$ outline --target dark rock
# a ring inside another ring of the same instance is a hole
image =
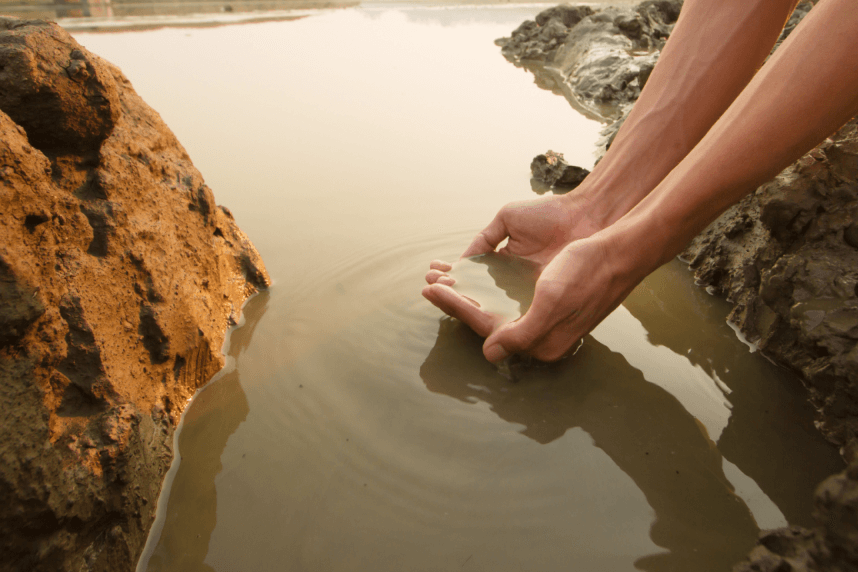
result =
[[[536,156],[531,163],[531,171],[534,179],[542,183],[548,189],[557,190],[554,192],[566,192],[578,186],[590,172],[586,169],[568,164],[564,159],[562,154],[547,150],[547,153]]]
[[[644,2],[636,8],[605,8],[595,11],[587,7],[558,6],[541,12],[534,21],[527,21],[517,28],[510,38],[502,38],[496,42],[508,60],[533,72],[538,84],[554,86],[575,106],[603,119],[616,119],[638,97],[652,70],[660,49],[678,17],[681,1]]]
[[[535,18],[535,23],[539,26],[545,26],[550,20],[554,19],[558,20],[567,28],[571,28],[583,19],[593,13],[593,9],[587,6],[558,5],[540,12]]]
[[[768,570],[782,570],[798,572],[845,572],[858,570],[858,462],[854,461],[846,470],[830,477],[821,484],[816,491],[814,517],[818,525],[811,530],[795,527],[764,531],[760,535],[757,545],[745,561],[735,566],[734,572],[754,572]]]
[[[120,70],[87,51],[54,23],[0,18],[0,249],[0,458],[0,569],[6,571],[133,570],[152,523],[161,483],[171,461],[174,428],[189,397],[224,365],[221,353],[227,322],[247,297],[270,283],[263,262],[226,209],[216,208],[213,196],[180,144],[155,112],[140,99]]]
[[[690,243],[682,257],[690,262],[699,283],[725,294],[735,307],[729,319],[771,359],[801,374],[810,392],[811,400],[820,410],[819,427],[832,442],[846,446],[850,434],[858,434],[858,409],[846,405],[858,402],[858,353],[855,346],[858,339],[858,251],[849,244],[849,235],[858,218],[858,123],[853,120],[829,139],[725,213]],[[760,280],[748,282],[748,268]]]
[[[858,249],[858,223],[851,225],[844,230],[844,241],[851,246]]]

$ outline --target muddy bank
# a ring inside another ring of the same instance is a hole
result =
[[[727,320],[767,358],[800,375],[818,412],[817,427],[829,441],[840,447],[849,469],[831,477],[819,486],[815,499],[817,526],[813,531],[795,528],[764,532],[747,562],[737,565],[737,570],[853,570],[858,568],[858,318],[858,122],[852,121],[771,181],[727,211],[691,242],[682,257],[694,272],[697,282],[712,294],[724,296],[734,307]],[[533,72],[538,85],[564,95],[575,108],[610,123],[604,133],[607,146],[640,92],[679,13],[681,1],[649,1],[632,8],[555,7],[522,24],[510,37],[497,40],[506,59]],[[813,6],[803,1],[787,24],[781,42]]]
[[[496,40],[503,54],[509,61],[534,73],[537,85],[564,95],[575,108],[599,119],[618,119],[638,97],[655,64],[660,50],[678,18],[681,2],[676,0],[652,0],[633,7],[610,7],[595,9],[588,6],[560,5],[542,12],[532,21],[526,21],[507,38]]]
[[[140,99],[120,70],[85,50],[56,24],[0,17],[0,337],[0,453],[0,499],[0,570],[132,570],[144,545],[164,475],[172,459],[172,434],[185,403],[224,363],[220,351],[228,324],[236,322],[243,300],[270,282],[257,252],[226,209],[219,206],[180,144],[155,112]]]
[[[814,531],[780,531],[762,537],[762,545],[754,554],[756,560],[770,562],[787,558],[796,570],[854,570],[858,565],[858,442],[858,286],[858,123],[855,119],[769,182],[728,210],[693,241],[682,255],[694,272],[697,282],[714,294],[725,296],[734,307],[727,319],[770,360],[799,373],[818,412],[816,427],[833,443],[840,446],[850,469],[823,482],[816,494],[816,517],[821,527]]]

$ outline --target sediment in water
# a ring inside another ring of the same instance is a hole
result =
[[[858,120],[853,120],[768,183],[726,211],[689,244],[681,258],[689,263],[698,283],[734,304],[728,320],[768,358],[800,375],[818,412],[817,427],[827,439],[839,447],[849,468],[821,483],[815,496],[817,526],[812,531],[795,527],[763,532],[748,560],[737,565],[735,570],[853,570],[858,568],[858,357]],[[538,85],[565,96],[575,108],[610,123],[605,132],[604,145],[608,146],[647,79],[680,11],[680,1],[647,1],[633,8],[603,8],[559,6],[546,10],[514,31],[511,37],[497,40],[506,59],[533,72]],[[781,42],[813,5],[802,1],[787,24]]]
[[[132,570],[146,541],[163,478],[171,462],[174,427],[191,394],[224,365],[221,349],[227,327],[236,322],[243,300],[270,282],[259,255],[225,207],[219,207],[189,157],[159,116],[140,99],[120,70],[87,51],[56,24],[0,17],[0,244],[0,409],[5,413],[0,428],[0,570]]]

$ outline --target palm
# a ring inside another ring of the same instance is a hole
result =
[[[572,241],[587,237],[601,229],[588,216],[574,197],[550,197],[513,203],[502,208],[490,225],[480,232],[463,254],[464,258],[492,252],[507,237],[509,242],[498,252],[524,258],[537,264],[539,273]],[[487,336],[501,324],[499,318],[480,310],[478,303],[463,297],[450,287],[455,281],[446,273],[453,267],[450,263],[434,260],[426,277],[428,285],[423,291],[423,296],[447,314],[465,322],[481,335]]]

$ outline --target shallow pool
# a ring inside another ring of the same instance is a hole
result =
[[[590,167],[600,125],[576,114],[562,98],[534,87],[531,75],[506,63],[493,43],[543,6],[433,7],[387,5],[316,13],[298,20],[219,27],[76,35],[81,43],[121,67],[137,89],[176,132],[222,205],[227,205],[259,249],[276,284],[247,303],[244,324],[231,335],[228,367],[200,392],[184,417],[175,466],[166,484],[140,571],[470,571],[727,571],[752,545],[760,528],[809,523],[813,486],[841,466],[838,454],[817,435],[798,381],[750,351],[724,322],[727,307],[692,284],[690,275],[678,261],[652,275],[586,341],[575,357],[551,366],[518,368],[515,382],[482,359],[479,338],[419,296],[429,259],[455,257],[504,202],[531,197],[528,166],[532,156],[553,148],[574,164]]]

